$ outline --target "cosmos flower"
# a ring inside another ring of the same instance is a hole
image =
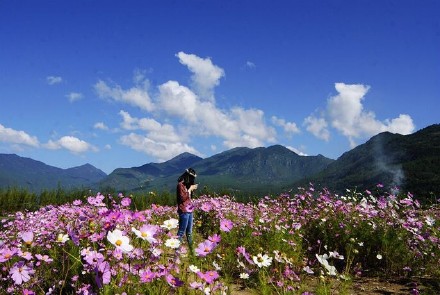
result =
[[[329,264],[328,260],[326,260],[330,257],[327,254],[321,255],[316,254],[316,256],[321,265],[324,266],[324,267],[329,275],[332,276],[333,276],[337,275],[335,267]]]
[[[196,273],[200,272],[200,269],[196,266],[194,265],[190,265],[189,268],[190,271]]]
[[[267,267],[271,265],[272,261],[272,257],[270,257],[266,254],[261,254],[261,253],[256,256],[253,256],[253,262],[258,265],[257,266],[261,268],[262,267]]]
[[[219,274],[215,271],[211,270],[204,273],[202,272],[198,272],[197,275],[206,282],[206,283],[211,284],[218,278],[219,278]]]
[[[136,228],[132,227],[132,230],[136,235],[138,237],[149,242],[150,243],[156,243],[157,241],[154,237],[154,236],[158,230],[156,226],[144,224],[138,231]]]
[[[233,227],[233,222],[231,220],[227,219],[221,219],[220,222],[220,230],[225,232],[229,232]]]
[[[179,287],[183,285],[185,283],[178,278],[170,274],[169,274],[165,277],[168,284],[173,287]]]
[[[144,283],[148,283],[153,281],[156,277],[156,273],[151,271],[149,268],[145,270],[143,269],[142,269],[139,271],[140,281]]]
[[[240,273],[239,277],[242,279],[249,279],[249,274],[247,273]]]
[[[161,226],[163,228],[168,229],[166,230],[171,230],[177,228],[178,224],[178,220],[173,218],[170,219],[166,220],[165,220]]]
[[[11,277],[16,285],[20,285],[24,282],[30,281],[31,275],[35,273],[35,270],[30,267],[31,266],[26,265],[24,261],[20,261],[16,263],[15,263],[12,268],[11,267],[9,274],[10,272]]]
[[[198,256],[205,256],[212,252],[213,249],[215,248],[216,244],[208,240],[205,240],[205,241],[199,244],[195,251],[196,252]]]
[[[133,246],[129,244],[129,239],[128,237],[123,235],[122,231],[118,229],[113,230],[115,231],[109,231],[107,235],[107,240],[114,245],[119,249],[126,253],[132,251],[134,247]]]
[[[31,245],[33,241],[34,235],[32,231],[21,232],[21,237],[25,244],[30,245]]]
[[[180,247],[180,241],[178,239],[174,238],[169,238],[171,239],[167,239],[165,243],[165,246],[170,247],[168,248],[176,249]]]
[[[69,240],[69,236],[66,234],[60,233],[59,235],[58,233],[57,239],[56,241],[61,244],[63,244]]]

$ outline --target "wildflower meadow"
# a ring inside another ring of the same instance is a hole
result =
[[[380,192],[380,185],[375,192],[348,192],[343,197],[325,190],[315,191],[312,185],[294,194],[283,194],[273,197],[264,197],[253,202],[238,202],[228,195],[202,195],[195,198],[194,253],[189,252],[187,243],[176,239],[178,218],[175,206],[152,204],[139,210],[130,196],[97,194],[59,205],[47,205],[34,211],[21,211],[3,215],[0,224],[0,291],[6,294],[234,294],[233,287],[251,290],[256,294],[333,294],[332,289],[346,295],[355,278],[370,276],[396,276],[408,278],[423,277],[439,280],[440,238],[439,208],[437,203],[423,206],[410,194]],[[414,294],[422,294],[415,285],[410,291]]]

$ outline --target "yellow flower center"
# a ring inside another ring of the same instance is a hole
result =
[[[118,246],[121,246],[122,244],[122,240],[118,240],[114,243]]]
[[[148,232],[142,232],[141,235],[143,237],[148,237]]]

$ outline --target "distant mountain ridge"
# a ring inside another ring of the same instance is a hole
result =
[[[18,187],[27,189],[31,191],[37,192],[54,189],[60,186],[66,188],[72,188],[89,187],[93,186],[107,176],[107,174],[91,165],[87,164],[81,166],[65,169],[54,167],[30,158],[21,157],[15,154],[0,154],[0,187]]]
[[[336,193],[345,193],[346,188],[354,188],[360,191],[373,188],[380,182],[390,189],[395,186],[417,195],[440,194],[440,124],[434,124],[409,135],[402,135],[384,132],[374,136],[368,141],[345,153],[335,161],[321,155],[313,156],[301,156],[281,145],[267,147],[251,148],[240,147],[225,151],[204,159],[189,153],[183,153],[163,163],[150,163],[136,167],[116,169],[108,175],[89,164],[67,169],[56,168],[34,160],[13,155],[0,154],[0,187],[15,186],[27,188],[35,191],[55,188],[59,185],[70,188],[75,187],[88,187],[105,191],[132,192],[141,191],[173,191],[178,177],[187,167],[193,167],[199,176],[197,180],[202,188],[206,188],[211,192],[239,192],[259,195],[294,190],[300,186],[307,186],[310,182],[319,187],[325,187]]]
[[[177,178],[187,167],[193,167],[197,172],[198,176],[197,181],[211,190],[226,190],[255,192],[268,191],[275,191],[281,186],[314,174],[320,171],[333,161],[321,155],[317,156],[300,156],[283,146],[277,145],[266,148],[262,147],[253,149],[241,147],[229,150],[204,159],[187,152],[161,164],[152,163],[137,167],[117,169],[100,182],[101,188],[113,188],[130,191],[143,190],[171,190],[175,187]]]
[[[292,185],[301,185],[309,182],[329,188],[331,191],[344,192],[346,188],[356,188],[360,191],[373,188],[381,182],[388,190],[396,187],[405,192],[410,192],[419,196],[426,196],[431,193],[440,195],[440,124],[435,124],[408,135],[403,135],[384,132],[374,136],[364,144],[358,146],[342,155],[334,162],[314,176],[302,180]]]

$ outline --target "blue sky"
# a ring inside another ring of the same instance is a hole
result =
[[[165,161],[183,152],[190,152],[205,158],[237,146],[257,147],[281,144],[302,155],[322,155],[334,159],[382,131],[409,134],[433,124],[439,123],[440,65],[440,1],[375,0],[369,1],[166,1],[0,1],[0,153],[13,153],[62,168],[68,168],[89,163],[109,174],[116,168],[139,166],[147,163]]]

